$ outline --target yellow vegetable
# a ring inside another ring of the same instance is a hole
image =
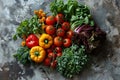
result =
[[[50,47],[53,43],[53,38],[48,34],[44,34],[46,33],[42,34],[40,38],[39,39],[39,45],[44,48],[45,48],[45,49]]]
[[[37,63],[41,63],[45,58],[46,54],[45,50],[41,47],[39,46],[34,46],[36,47],[32,47],[30,51],[30,56],[31,60],[32,60]]]
[[[25,40],[24,42],[23,40],[21,43],[21,46],[25,46],[26,44]]]

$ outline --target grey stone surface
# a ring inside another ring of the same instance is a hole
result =
[[[46,68],[43,68],[43,66],[33,66],[27,67],[29,66],[24,66],[17,62],[16,61],[13,57],[13,53],[14,55],[16,51],[20,44],[21,40],[13,41],[12,38],[13,34],[14,34],[16,29],[21,21],[27,18],[30,18],[33,14],[33,10],[41,8],[45,10],[45,11],[49,11],[49,7],[48,6],[50,1],[53,1],[51,0],[0,0],[0,80],[120,80],[120,0],[79,0],[77,1],[87,4],[89,7],[90,5],[91,13],[96,22],[107,34],[107,39],[101,47],[94,52],[99,55],[95,56],[93,56],[91,64],[91,66],[90,66],[85,69],[78,75],[71,79],[66,79],[59,74],[58,72],[50,70]]]

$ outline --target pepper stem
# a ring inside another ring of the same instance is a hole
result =
[[[44,40],[45,44],[48,44],[48,40],[46,39]]]
[[[39,56],[39,52],[37,50],[35,53],[34,51],[35,56]]]

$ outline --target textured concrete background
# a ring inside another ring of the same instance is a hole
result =
[[[91,66],[82,71],[80,74],[71,79],[67,79],[63,78],[60,74],[55,71],[49,70],[47,68],[43,68],[43,66],[29,66],[31,67],[21,65],[20,63],[16,62],[12,55],[16,53],[15,52],[19,46],[21,41],[22,40],[13,41],[12,38],[13,34],[14,34],[16,29],[21,21],[27,18],[30,18],[33,14],[33,10],[41,8],[45,10],[45,11],[49,11],[49,7],[48,6],[50,1],[53,1],[51,0],[0,0],[0,80],[120,80],[120,0],[77,0],[80,2],[87,4],[91,9],[91,13],[93,16],[93,17],[97,23],[107,34],[107,39],[105,43],[99,49],[94,52],[99,55],[95,56],[93,56],[91,64]]]

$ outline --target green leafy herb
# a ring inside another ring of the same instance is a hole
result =
[[[85,54],[85,50],[84,46],[82,46],[80,47],[74,44],[75,45],[73,45],[70,47],[69,48],[65,48],[63,52],[62,51],[63,55],[61,57],[57,58],[58,63],[57,68],[58,71],[64,76],[69,78],[73,77],[73,75],[77,74],[82,70],[84,65],[87,63],[88,59],[87,55]]]
[[[41,24],[43,23],[39,23],[39,20],[37,16],[35,15],[30,19],[22,21],[17,29],[16,33],[13,37],[14,40],[18,39],[16,38],[18,37],[22,38],[23,36],[27,36],[26,37],[30,34],[32,33],[37,34],[38,33],[42,33],[43,31],[41,27]]]
[[[94,26],[94,21],[91,16],[89,8],[85,5],[79,4],[77,0],[67,0],[67,1],[65,4],[63,0],[53,0],[55,1],[50,4],[50,8],[51,12],[55,15],[59,13],[61,13],[65,15],[65,19],[71,23],[72,27],[76,27],[80,26],[84,24],[89,24],[90,26]]]
[[[30,62],[29,54],[29,50],[31,50],[27,47],[19,47],[16,54],[14,56],[19,62],[20,60],[20,63],[24,64],[24,65],[29,62]]]

